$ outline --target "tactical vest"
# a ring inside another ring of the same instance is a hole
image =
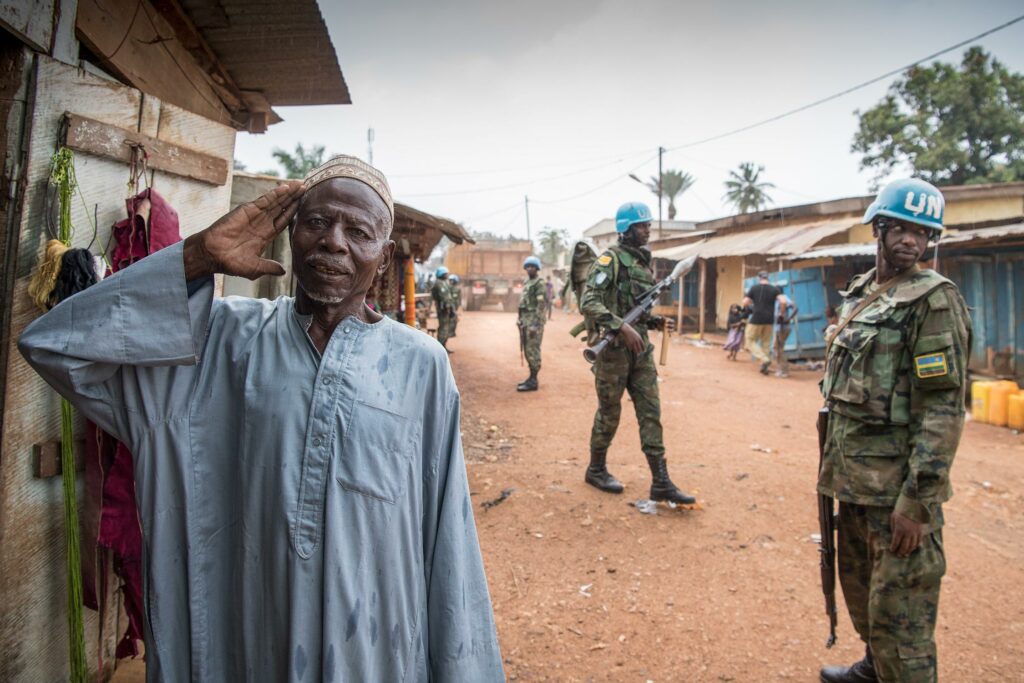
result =
[[[925,269],[882,295],[863,310],[838,334],[829,351],[821,391],[833,411],[864,423],[878,425],[909,425],[911,415],[910,399],[913,368],[912,353],[938,352],[953,346],[951,331],[933,333],[919,339],[914,317],[920,307],[914,304],[933,295],[932,308],[948,306],[946,295],[936,290],[952,282],[932,270]],[[874,276],[873,270],[853,279],[848,290],[841,293],[845,300],[839,312],[842,321],[868,293],[868,287]]]
[[[603,302],[610,312],[619,317],[624,317],[636,304],[641,295],[655,284],[653,273],[647,266],[642,259],[621,245],[611,245],[596,263],[600,264],[605,255],[611,256],[613,286],[604,292]],[[587,317],[586,322],[589,343],[595,343],[605,331],[596,329],[596,324]],[[632,326],[646,339],[647,335],[646,324],[651,315],[645,312]]]

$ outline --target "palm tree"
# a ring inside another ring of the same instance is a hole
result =
[[[564,229],[557,229],[549,227],[545,227],[540,233],[538,237],[540,248],[544,262],[551,264],[556,263],[559,256],[566,248],[566,242],[568,238],[568,232]]]
[[[303,179],[307,173],[322,164],[325,152],[324,145],[314,145],[307,149],[300,142],[296,147],[293,155],[280,148],[274,148],[272,154],[285,171],[286,178],[293,179]]]
[[[759,182],[760,174],[765,170],[763,165],[756,166],[751,162],[744,162],[739,165],[739,173],[730,170],[730,178],[724,182],[727,190],[723,197],[726,201],[735,206],[740,213],[755,212],[767,207],[772,201],[766,190],[775,188],[774,184],[767,182]]]
[[[676,170],[667,170],[662,173],[661,191],[659,194],[659,186],[658,179],[652,176],[650,182],[644,183],[655,195],[659,195],[668,200],[668,219],[673,221],[676,215],[675,199],[691,187],[697,180],[689,173]]]

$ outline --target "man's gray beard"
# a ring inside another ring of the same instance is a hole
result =
[[[309,291],[309,290],[303,290],[310,299],[319,303],[326,304],[340,304],[345,301],[345,297],[339,297],[323,295]]]

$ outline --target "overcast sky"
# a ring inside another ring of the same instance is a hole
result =
[[[816,100],[914,61],[1022,14],[1021,0],[860,1],[739,0],[695,3],[676,0],[489,0],[319,0],[353,100],[352,106],[278,108],[284,120],[262,135],[239,135],[235,156],[253,171],[275,167],[271,149],[322,143],[329,152],[367,156],[367,128],[374,127],[373,162],[388,175],[397,201],[462,222],[471,229],[526,235],[524,196],[529,196],[533,237],[546,226],[566,229],[574,237],[628,200],[647,201],[656,212],[654,195],[627,176],[631,172],[646,179],[657,173],[656,148],[677,146],[737,128]],[[783,206],[867,194],[872,175],[862,171],[850,147],[857,121],[853,110],[869,108],[883,96],[889,83],[879,83],[811,110],[739,135],[665,154],[664,168],[689,171],[698,181],[677,203],[680,219],[698,221],[734,213],[722,200],[727,172],[745,160],[764,165],[775,205]],[[1022,22],[982,40],[981,45],[1014,71],[1024,71],[1024,26]],[[941,59],[958,62],[966,46]]]

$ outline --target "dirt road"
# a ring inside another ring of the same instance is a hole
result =
[[[823,648],[827,630],[818,579],[814,485],[817,461],[814,415],[819,405],[817,373],[795,370],[789,379],[761,376],[750,362],[727,362],[719,349],[674,342],[660,388],[671,477],[679,486],[698,496],[704,510],[689,512],[661,510],[657,516],[642,515],[627,502],[645,497],[649,479],[629,402],[609,457],[610,469],[628,486],[623,496],[606,495],[582,483],[595,400],[592,376],[568,330],[577,318],[557,313],[545,332],[540,392],[517,395],[514,385],[527,374],[519,363],[513,314],[482,312],[462,314],[451,361],[463,396],[465,446],[476,515],[508,676],[520,681],[816,681],[822,663],[851,663],[864,653],[840,602],[839,642],[830,652]],[[937,635],[942,681],[1024,681],[1024,526],[1020,512],[1024,498],[1024,440],[1008,430],[969,423],[953,472],[956,495],[946,508],[945,546],[948,563]],[[479,505],[512,487],[509,499],[488,510]]]

